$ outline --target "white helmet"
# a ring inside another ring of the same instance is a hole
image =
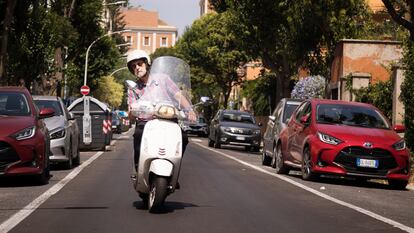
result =
[[[141,59],[145,59],[147,64],[150,65],[151,65],[151,60],[148,54],[144,50],[140,50],[136,49],[138,50],[134,50],[129,53],[128,52],[127,59],[127,63],[128,69],[129,69],[131,73],[133,73],[132,68],[130,66],[130,62],[136,60]]]

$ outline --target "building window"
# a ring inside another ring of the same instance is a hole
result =
[[[146,46],[150,46],[150,37],[149,36],[145,36],[143,41],[143,45]]]
[[[126,43],[132,43],[132,36],[126,36],[126,40],[125,38]]]
[[[167,47],[168,45],[168,41],[167,37],[162,37],[161,40],[160,45],[161,43],[161,47]]]

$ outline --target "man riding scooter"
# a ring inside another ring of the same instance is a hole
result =
[[[138,99],[143,95],[147,87],[149,75],[149,73],[151,66],[151,60],[149,56],[145,51],[141,50],[133,50],[128,54],[127,59],[127,65],[129,70],[133,75],[137,77],[136,84],[137,82],[137,88],[133,90],[128,89],[128,96],[130,97],[134,94]],[[151,116],[138,116],[136,120],[136,125],[134,135],[134,159],[135,169],[137,169],[139,159],[140,155],[140,151],[141,141],[145,125],[151,118]],[[169,85],[161,85],[156,88],[161,88],[166,94],[170,93],[177,101],[181,101],[184,109],[189,109],[189,116],[190,120],[194,121],[196,120],[196,116],[191,107],[191,104],[184,98],[180,95],[180,91],[178,87],[172,82],[165,82]],[[182,133],[183,148],[183,152],[184,152],[188,143],[188,138],[185,132]],[[133,98],[129,98],[129,106],[131,106],[132,102],[137,100]]]

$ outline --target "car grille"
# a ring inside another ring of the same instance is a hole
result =
[[[199,129],[203,127],[200,126],[190,126],[191,129]]]
[[[4,172],[4,171],[9,164],[19,161],[20,159],[16,152],[15,151],[8,143],[0,141],[0,172]]]
[[[335,162],[341,165],[349,172],[353,173],[357,173],[369,175],[384,176],[387,174],[388,170],[397,167],[397,164],[394,158],[390,152],[386,150],[377,148],[372,149],[368,149],[360,147],[347,147],[340,152],[336,157],[334,161]],[[373,168],[357,167],[357,158],[365,159],[378,160],[379,164],[378,163],[378,168]]]
[[[253,131],[249,129],[235,128],[237,129],[232,130],[232,133],[244,135],[252,135],[253,133]]]

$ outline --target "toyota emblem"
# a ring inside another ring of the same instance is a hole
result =
[[[370,142],[367,142],[363,143],[363,146],[366,148],[372,148],[373,146],[374,145]]]

